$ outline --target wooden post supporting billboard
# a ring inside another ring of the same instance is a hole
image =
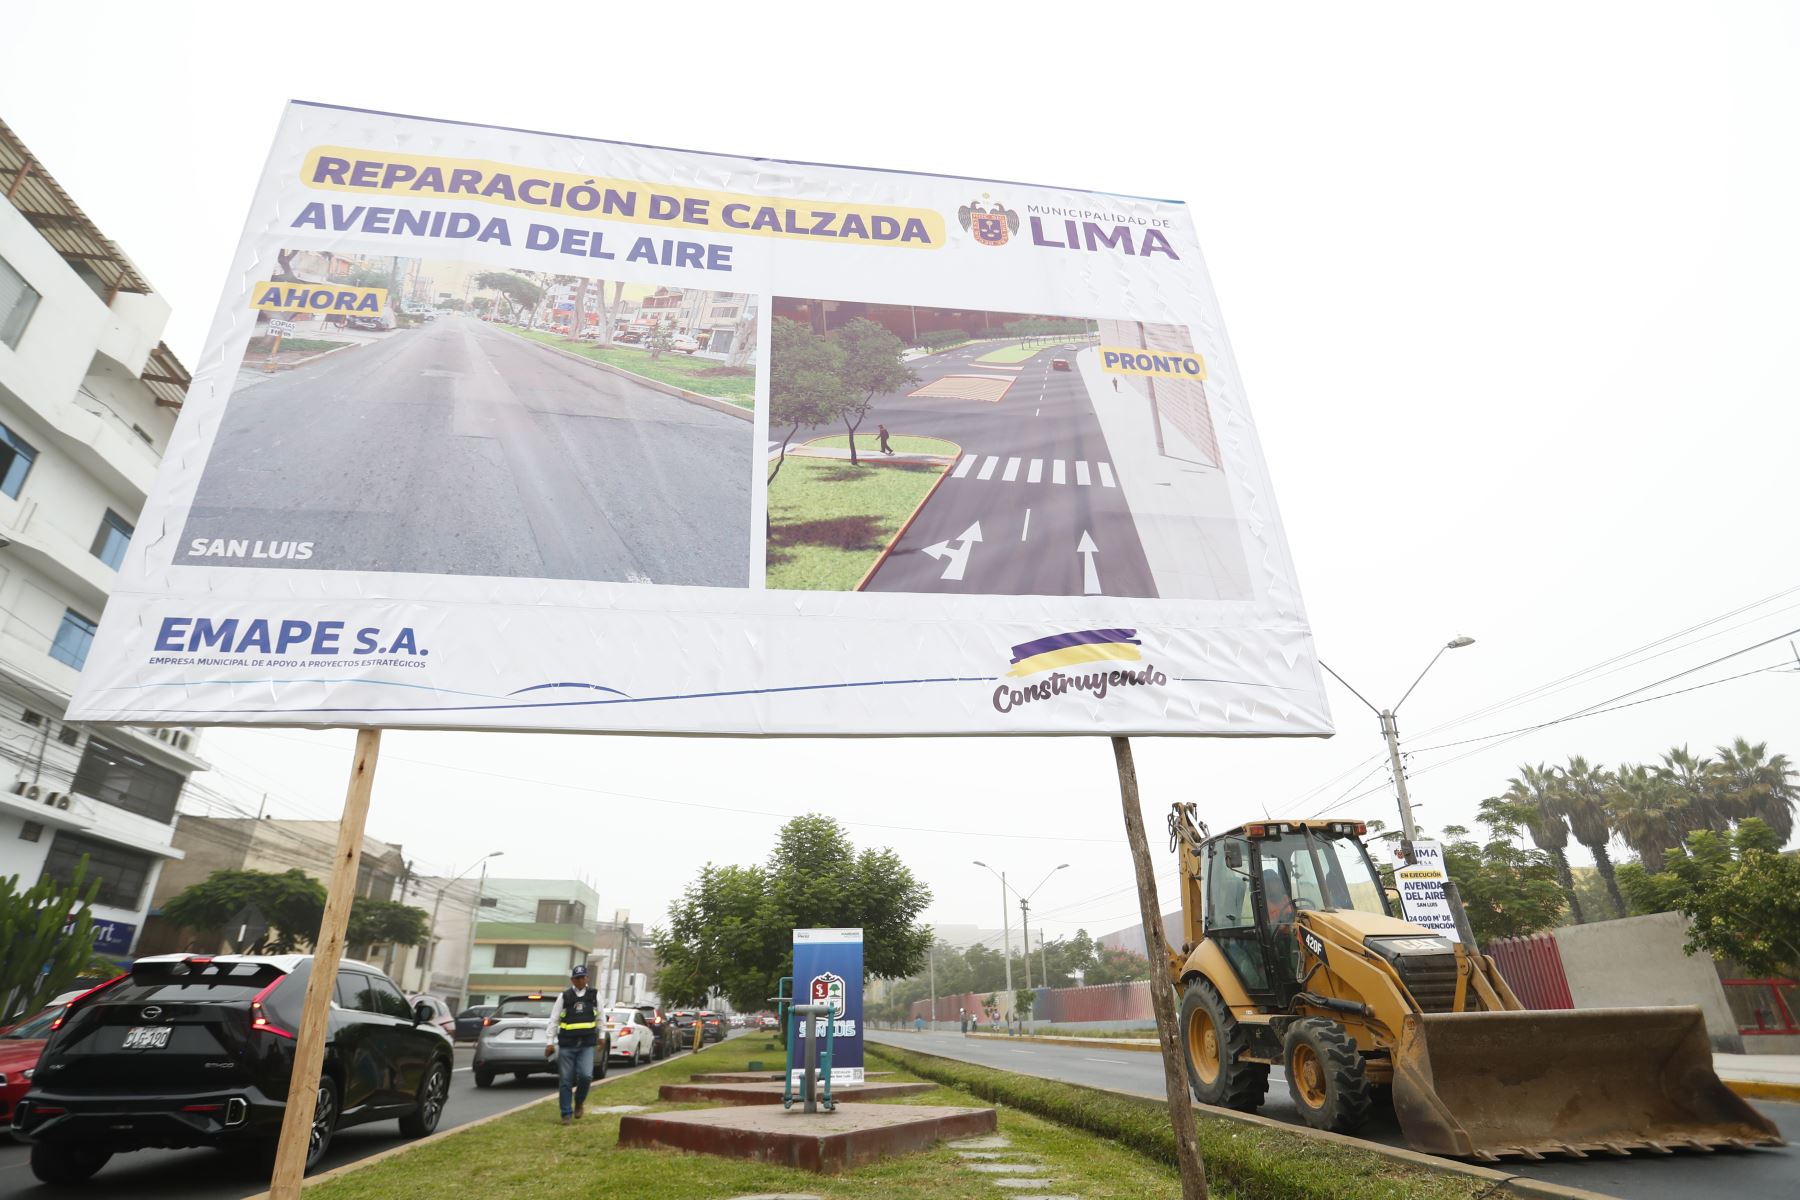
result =
[[[1203,1161],[1200,1154],[1184,1056],[1178,1040],[1177,1022],[1169,971],[1170,957],[1141,812],[1136,773],[1128,737],[1114,736],[1112,742],[1118,774],[1126,830],[1134,867],[1151,974],[1149,989],[1156,1019],[1164,1071],[1165,1088],[1173,1124],[1183,1200],[1207,1200],[1209,1193]]]
[[[297,1200],[305,1171],[316,1110],[330,1008],[339,963],[343,955],[347,923],[355,892],[358,866],[381,736],[380,729],[359,729],[335,853],[334,864],[297,1038],[288,1094],[269,1193],[270,1200]]]

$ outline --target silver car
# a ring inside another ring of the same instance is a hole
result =
[[[520,1082],[533,1074],[557,1074],[558,1067],[554,1056],[546,1057],[545,1048],[555,1042],[546,1039],[546,1023],[557,999],[557,993],[528,993],[503,997],[492,1013],[485,1017],[476,1045],[472,1071],[476,1087],[489,1088],[497,1075],[509,1073]],[[603,1036],[595,1054],[594,1077],[601,1080],[606,1074],[610,1039]]]

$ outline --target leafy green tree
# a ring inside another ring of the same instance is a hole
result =
[[[279,874],[253,870],[217,870],[205,880],[188,887],[163,905],[163,918],[175,925],[206,934],[207,950],[223,939],[229,922],[250,905],[261,911],[269,930],[245,951],[249,953],[266,954],[294,953],[311,947],[319,929],[326,901],[326,886],[296,867]]]
[[[1487,800],[1483,805],[1490,836],[1485,844],[1475,841],[1466,827],[1446,826],[1443,845],[1447,873],[1458,885],[1472,932],[1481,943],[1499,937],[1523,936],[1554,926],[1564,906],[1564,897],[1547,854],[1516,845],[1523,817],[1510,810],[1516,807]]]
[[[45,876],[29,889],[20,890],[18,874],[0,880],[0,994],[0,1024],[6,1024],[38,1010],[88,972],[94,959],[92,903],[99,887],[99,879],[88,880],[88,860],[83,856],[67,885]]]
[[[770,471],[767,482],[772,484],[785,462],[788,445],[802,428],[814,428],[833,422],[855,398],[842,379],[846,358],[844,350],[801,324],[781,317],[773,322],[771,350],[770,431],[785,430],[775,465]]]
[[[876,395],[894,392],[917,382],[919,377],[904,361],[905,342],[879,324],[864,318],[856,318],[831,335],[831,339],[844,353],[844,360],[838,377],[853,399],[838,412],[847,430],[852,466],[859,465],[856,443],[857,430],[872,406]]]
[[[1668,850],[1681,844],[1686,832],[1684,802],[1672,786],[1643,764],[1621,766],[1613,775],[1607,788],[1605,801],[1610,822],[1627,846],[1636,852],[1645,869],[1651,872],[1661,871]]]
[[[1013,1012],[1022,1021],[1030,1021],[1035,1001],[1035,989],[1020,988],[1015,990]]]
[[[1794,805],[1800,794],[1796,792],[1795,772],[1785,755],[1767,755],[1767,742],[1752,744],[1738,737],[1731,745],[1717,747],[1715,779],[1726,809],[1738,819],[1755,818],[1764,822],[1775,836],[1777,848],[1787,845],[1794,833]]]
[[[1750,816],[1727,834],[1706,830],[1691,832],[1684,846],[1669,850],[1664,871],[1648,872],[1640,864],[1625,864],[1619,868],[1620,886],[1636,906],[1645,911],[1679,911],[1692,922],[1686,950],[1691,954],[1701,949],[1735,960],[1751,973],[1762,976],[1793,975],[1800,970],[1800,857],[1780,854],[1781,843],[1766,822]]]
[[[1146,956],[1129,950],[1101,947],[1097,947],[1095,965],[1087,973],[1083,982],[1090,985],[1126,982],[1151,978],[1150,962]]]
[[[915,920],[930,900],[930,892],[891,850],[856,849],[843,827],[830,817],[814,814],[794,818],[784,825],[767,861],[759,866],[706,866],[670,907],[668,924],[653,931],[653,942],[663,967],[658,980],[658,991],[671,1002],[696,1003],[714,988],[727,996],[735,1008],[751,1012],[766,1007],[782,976],[792,973],[792,929],[814,927],[862,927],[865,973],[876,978],[903,978],[924,967],[932,934]]]
[[[268,930],[244,952],[270,954],[303,952],[313,948],[322,922],[327,894],[326,886],[297,867],[278,873],[249,870],[222,870],[180,892],[163,906],[163,916],[174,925],[197,931],[196,943],[209,950],[231,934],[230,923],[247,908],[254,907],[268,923]],[[418,945],[430,936],[430,921],[427,911],[395,901],[357,895],[353,900],[345,940],[347,945]]]
[[[380,945],[411,946],[421,944],[429,938],[431,930],[429,914],[423,909],[397,901],[358,896],[353,901],[345,940],[348,945]]]
[[[1570,833],[1564,817],[1564,797],[1558,773],[1544,765],[1521,764],[1519,775],[1509,780],[1507,790],[1500,799],[1513,807],[1516,820],[1529,834],[1534,844],[1547,855],[1577,924],[1584,923],[1566,854]]]
[[[1627,909],[1617,884],[1615,870],[1608,848],[1612,833],[1605,800],[1613,779],[1604,769],[1591,766],[1583,756],[1569,757],[1566,765],[1558,770],[1562,781],[1558,800],[1575,840],[1589,850],[1605,886],[1616,916],[1625,916]]]

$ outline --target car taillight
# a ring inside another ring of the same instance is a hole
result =
[[[481,1022],[483,1027],[488,1027],[495,1023],[493,1017],[484,1017]]]
[[[264,1006],[264,1000],[289,977],[283,974],[258,992],[251,1002],[251,1026],[253,1031],[266,1032],[292,1040],[296,1037],[293,1032],[271,1022]]]
[[[86,991],[69,1001],[50,1026],[51,1031],[58,1031],[72,1013],[75,1007],[90,997],[102,991],[115,985],[125,979],[129,978],[129,973],[125,973]]]

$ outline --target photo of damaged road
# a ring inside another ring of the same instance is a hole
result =
[[[240,369],[184,529],[176,565],[388,572],[737,587],[748,587],[755,309],[748,298],[482,270],[468,264],[337,255],[316,268],[379,286],[383,303],[373,315],[337,322],[278,312],[261,325]]]
[[[1166,325],[776,298],[771,401],[769,588],[998,595],[1113,596],[1238,600],[1252,595],[1240,520],[1234,512],[1199,359],[1185,329]],[[849,386],[835,423],[810,425],[832,403],[817,396],[816,380],[834,347],[847,352],[840,372]],[[871,326],[884,329],[898,368],[883,375],[865,360],[867,345],[881,341]],[[803,370],[783,371],[784,352]]]

